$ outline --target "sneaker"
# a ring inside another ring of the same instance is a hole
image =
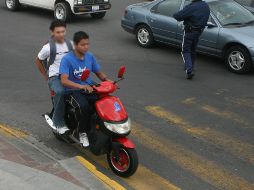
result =
[[[81,143],[83,147],[88,147],[89,145],[89,141],[86,133],[80,133],[79,135],[80,143]]]
[[[186,79],[190,80],[193,79],[194,75],[195,77],[194,73],[190,72],[192,73],[187,73],[186,71]]]
[[[45,114],[44,116],[48,125],[54,130],[58,130],[57,129],[49,115]]]
[[[63,127],[57,127],[56,130],[58,134],[62,135],[69,131],[69,128],[65,126],[61,126]]]

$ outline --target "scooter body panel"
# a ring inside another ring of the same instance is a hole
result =
[[[134,149],[136,147],[134,143],[129,139],[125,137],[120,137],[122,138],[115,138],[111,140],[114,142],[116,142],[122,145],[126,148]]]
[[[120,99],[114,96],[107,96],[101,99],[96,102],[96,110],[100,118],[105,121],[114,122],[120,122],[126,120],[128,117],[128,115]]]

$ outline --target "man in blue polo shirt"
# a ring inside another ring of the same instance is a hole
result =
[[[74,51],[69,52],[62,60],[60,66],[61,81],[67,92],[66,98],[72,105],[76,110],[76,117],[77,119],[80,143],[85,147],[89,146],[89,142],[87,136],[87,132],[89,131],[90,123],[90,118],[94,111],[94,104],[98,97],[94,94],[90,94],[93,92],[93,88],[89,85],[92,85],[92,80],[90,75],[86,81],[82,81],[81,78],[83,72],[88,69],[93,73],[102,81],[110,81],[105,74],[101,71],[100,66],[97,61],[93,54],[89,52],[89,37],[87,33],[81,31],[74,34],[73,43],[74,41]]]

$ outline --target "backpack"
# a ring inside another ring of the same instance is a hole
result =
[[[47,44],[48,43],[49,43],[50,49],[50,55],[48,60],[46,59],[47,60],[43,60],[43,64],[45,69],[47,73],[49,72],[49,68],[55,61],[57,53],[56,46],[56,44],[52,37],[48,40]],[[73,50],[73,46],[70,40],[66,39],[65,40],[66,44],[68,48],[69,52]]]

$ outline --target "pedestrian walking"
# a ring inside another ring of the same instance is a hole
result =
[[[196,50],[198,43],[199,39],[205,28],[207,24],[210,14],[210,10],[208,5],[205,1],[201,0],[192,0],[192,1],[189,5],[185,6],[182,10],[174,14],[173,17],[178,21],[184,21],[184,31],[182,47],[182,55],[185,66],[186,76],[187,79],[191,80],[194,76],[194,68],[196,56]]]

